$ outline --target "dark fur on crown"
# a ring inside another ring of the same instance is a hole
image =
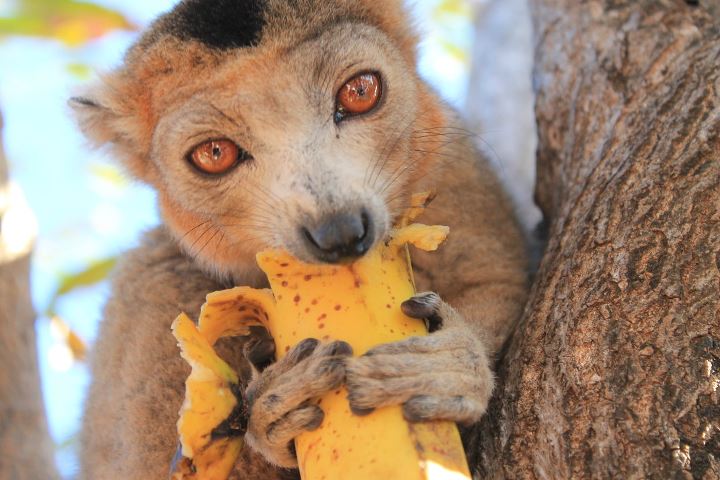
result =
[[[180,42],[193,42],[220,53],[229,50],[238,50],[255,47],[269,41],[289,48],[316,37],[336,25],[347,23],[365,24],[376,27],[395,40],[409,62],[415,64],[415,48],[417,41],[412,28],[407,22],[402,0],[385,0],[381,2],[362,2],[355,0],[181,0],[174,8],[154,22],[126,57],[126,62],[133,63],[157,44],[172,37]]]
[[[181,40],[194,40],[213,48],[222,50],[255,46],[259,43],[266,20],[265,15],[267,7],[267,0],[183,0],[169,12],[158,19],[151,29],[154,38],[146,38],[145,41],[151,43],[158,37],[164,35],[174,36]]]

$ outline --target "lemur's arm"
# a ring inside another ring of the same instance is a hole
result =
[[[83,424],[80,478],[84,480],[139,480],[168,478],[169,468],[178,444],[176,424],[184,395],[184,384],[190,369],[182,358],[169,326],[182,310],[196,319],[207,293],[225,288],[199,270],[192,260],[182,253],[161,227],[146,235],[141,246],[124,257],[114,276],[112,296],[108,302],[92,360],[93,382],[89,392]],[[337,387],[344,380],[344,364],[336,356],[350,354],[345,345],[333,344],[316,348],[317,343],[304,342],[282,360],[255,377],[250,388],[252,397],[266,408],[253,412],[249,427],[248,441],[268,458],[291,468],[295,461],[288,449],[289,442],[302,431],[318,426],[323,412],[307,406],[308,399]],[[250,368],[244,357],[266,364],[275,351],[267,348],[267,338],[262,336],[218,342],[219,354],[240,372],[245,381],[250,381]],[[245,448],[230,479],[261,478],[265,480],[295,479],[298,472],[273,467],[251,449]],[[283,398],[274,408],[264,398]]]
[[[451,227],[450,239],[436,252],[428,253],[413,251],[413,260],[419,289],[439,293],[419,295],[403,305],[404,312],[413,317],[428,319],[433,334],[378,347],[365,356],[348,362],[347,377],[351,406],[359,412],[390,404],[403,404],[405,416],[411,420],[446,419],[468,424],[477,421],[485,411],[494,384],[491,369],[494,355],[504,342],[521,313],[525,301],[527,287],[524,245],[509,203],[504,196],[495,175],[467,142],[458,142],[444,152],[448,167],[433,172],[431,186],[437,191],[438,197],[420,220],[429,224],[445,224]]]
[[[189,367],[180,357],[176,341],[170,331],[170,325],[181,310],[196,316],[207,292],[217,289],[217,285],[197,270],[175,247],[161,228],[146,235],[140,247],[124,256],[114,275],[112,295],[105,308],[104,317],[91,360],[93,379],[87,399],[82,431],[81,474],[82,479],[119,479],[166,478],[170,462],[177,445],[176,423],[184,392],[184,380],[189,373]]]
[[[443,169],[436,184],[438,196],[419,220],[427,224],[450,225],[451,231],[448,241],[435,252],[412,251],[413,261],[419,290],[435,291],[461,315],[478,338],[482,338],[490,355],[495,355],[502,346],[521,314],[528,290],[526,249],[522,235],[515,218],[512,205],[504,193],[495,173],[471,145],[467,141],[452,145],[448,154],[454,161]]]
[[[428,223],[449,223],[454,232],[447,244],[438,252],[428,255],[414,252],[419,287],[438,291],[460,314],[431,294],[406,305],[408,314],[443,321],[440,330],[422,341],[411,341],[378,348],[373,356],[349,364],[348,382],[356,409],[406,401],[406,412],[418,418],[449,418],[460,421],[473,421],[482,413],[491,391],[490,354],[500,346],[521,310],[525,295],[522,244],[493,176],[467,163],[467,171],[453,170],[442,175],[437,202],[422,219]],[[164,478],[177,445],[176,422],[189,369],[179,356],[176,344],[169,326],[180,310],[196,317],[206,293],[223,288],[198,270],[161,229],[148,234],[141,247],[126,257],[115,278],[113,296],[108,304],[93,363],[94,382],[90,390],[83,429],[83,478]],[[330,357],[348,353],[333,350],[340,347],[317,348],[305,342],[283,360],[256,377],[250,387],[254,401],[248,441],[266,457],[286,466],[294,464],[287,446],[296,435],[320,423],[322,412],[307,410],[306,399],[333,388],[342,380],[342,364]],[[294,472],[274,469],[247,448],[235,471],[271,480],[294,476]],[[396,375],[406,379],[416,375],[418,382],[378,389],[375,377],[394,365],[403,365]],[[242,363],[239,348],[223,351],[225,358],[237,366]],[[271,409],[263,398],[279,398],[283,401]],[[386,362],[386,355],[405,356],[405,361]],[[458,152],[471,159],[472,150]],[[305,388],[314,383],[315,390]]]
[[[362,414],[382,405],[403,404],[406,417],[412,420],[447,419],[465,423],[476,422],[484,412],[493,388],[492,358],[509,334],[523,307],[526,294],[525,252],[520,232],[513,220],[512,210],[495,176],[467,141],[450,146],[444,153],[454,160],[444,168],[432,172],[432,183],[418,184],[414,191],[419,192],[431,187],[437,190],[438,197],[420,220],[429,224],[448,224],[451,228],[450,239],[437,252],[427,253],[414,251],[413,256],[418,287],[440,293],[421,295],[402,305],[406,313],[417,318],[428,318],[435,331],[431,336],[376,347],[369,355],[345,361],[350,403],[356,413]],[[300,432],[321,422],[321,412],[314,406],[292,410],[285,404],[300,405],[297,399],[315,395],[311,387],[300,389],[294,387],[299,370],[284,360],[270,368],[251,388],[262,390],[269,384],[287,384],[293,391],[273,390],[277,400],[271,407],[267,401],[268,391],[258,395],[252,409],[250,440],[266,457],[289,467],[294,460],[286,445]],[[317,371],[311,375],[317,379],[328,378],[326,360],[319,359],[303,367]],[[303,350],[313,351],[317,344],[303,342],[291,357],[304,355]],[[337,344],[329,344],[324,349],[338,349]],[[283,380],[284,371],[292,373]]]
[[[180,357],[176,341],[170,331],[171,322],[182,310],[196,318],[206,293],[220,288],[218,284],[207,278],[181,253],[161,228],[145,235],[140,247],[124,256],[114,275],[112,295],[107,304],[91,363],[93,380],[87,399],[82,431],[81,479],[136,479],[167,478],[170,463],[177,447],[176,423],[184,392],[184,381],[189,373],[189,367]]]

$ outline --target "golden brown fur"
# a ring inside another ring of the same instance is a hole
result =
[[[476,421],[483,413],[492,390],[491,360],[521,313],[526,293],[524,248],[511,209],[495,177],[452,112],[419,77],[415,69],[415,38],[399,2],[358,2],[350,0],[270,0],[260,43],[250,48],[218,50],[199,42],[162,34],[163,19],[128,53],[125,64],[74,104],[84,131],[96,144],[109,144],[131,173],[156,188],[164,225],[146,235],[142,245],[127,256],[117,271],[93,361],[93,384],[89,393],[83,431],[82,479],[164,479],[176,446],[175,424],[187,372],[168,327],[180,310],[195,317],[206,293],[232,285],[262,286],[264,281],[253,260],[257,250],[280,245],[302,258],[311,259],[294,233],[301,223],[336,210],[361,205],[372,211],[379,233],[386,232],[413,193],[434,189],[439,196],[421,220],[451,226],[450,240],[436,253],[413,252],[419,286],[442,296],[425,295],[406,307],[411,314],[442,319],[443,328],[427,337],[378,348],[371,356],[352,359],[336,348],[322,346],[292,355],[261,373],[255,372],[250,388],[258,396],[279,395],[283,408],[254,403],[247,441],[276,465],[294,466],[286,447],[289,439],[322,420],[322,412],[303,410],[305,400],[346,380],[354,407],[359,410],[403,402],[408,419],[446,418],[467,423]],[[370,115],[333,125],[334,93],[354,72],[378,68],[387,86],[381,106]],[[220,179],[209,180],[193,173],[183,158],[192,146],[214,135],[228,136],[254,155],[255,160]],[[245,452],[234,474],[237,479],[293,478],[295,471],[273,468],[260,455]],[[248,372],[240,343],[225,345],[224,355],[238,368]],[[303,389],[303,378],[313,379],[314,390]],[[295,383],[281,381],[291,370]]]

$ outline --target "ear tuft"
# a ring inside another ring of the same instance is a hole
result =
[[[120,115],[116,112],[111,98],[102,98],[108,95],[102,89],[97,86],[85,95],[74,96],[67,102],[72,111],[81,130],[86,137],[94,146],[99,147],[109,144],[113,144],[117,142],[119,136],[117,130],[117,125]]]
[[[135,97],[126,84],[122,84],[111,77],[106,77],[103,81],[91,87],[86,93],[69,98],[68,105],[72,110],[80,129],[93,146],[98,147],[108,146],[116,158],[124,165],[131,175],[141,180],[149,181],[145,133],[141,119],[136,114]]]
[[[70,106],[74,108],[89,107],[99,108],[103,108],[98,102],[92,99],[86,97],[82,97],[78,96],[79,97],[72,97],[69,101]]]

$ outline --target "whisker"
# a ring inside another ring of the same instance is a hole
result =
[[[421,180],[430,175],[436,174],[446,168],[452,160],[456,160],[460,157],[456,155],[452,155],[434,154],[440,157],[440,160],[433,166],[421,174],[413,177],[414,183],[418,183]],[[383,186],[383,189],[379,191],[381,195],[388,191],[401,177],[403,172],[401,172],[397,177],[387,181]]]
[[[257,193],[259,191],[253,183],[249,183],[246,187],[246,190],[251,193],[255,191],[254,199],[256,202],[254,206],[259,211],[269,215],[272,215],[275,210],[275,206],[267,200],[261,192]]]
[[[221,229],[216,229],[214,234],[208,238],[208,239],[202,247],[195,253],[194,258],[198,259],[201,254],[217,236],[217,235],[221,233]]]
[[[441,157],[448,154],[439,152],[449,146],[467,138],[475,136],[475,134],[466,129],[459,127],[440,126],[412,130],[414,131],[409,135],[414,144],[412,151],[416,153],[422,153]],[[414,168],[415,159],[411,158],[405,158],[393,171],[380,187],[379,191],[383,193],[396,183],[403,175]],[[388,154],[383,165],[372,184],[374,187],[381,174],[383,169],[389,158]],[[429,150],[418,148],[418,145],[427,144],[431,144],[433,148]]]
[[[240,216],[229,214],[225,214],[224,217],[226,217],[238,220],[246,220],[252,218],[256,218],[264,221],[268,223],[273,223],[274,219],[276,218],[277,214],[276,212],[270,212],[262,208],[259,208],[258,211],[246,214],[244,216]]]
[[[210,225],[204,230],[202,234],[198,236],[195,240],[190,246],[189,248],[190,252],[192,252],[197,244],[199,243],[204,236],[214,228],[214,226],[211,222]]]
[[[229,224],[225,226],[229,229],[236,228],[248,231],[248,230],[262,232],[274,232],[274,229],[269,226],[252,225],[246,224]]]
[[[389,138],[373,162],[373,168],[368,178],[363,184],[367,184],[370,180],[373,188],[391,156],[397,148],[401,140],[405,135],[409,127],[412,127],[415,117],[408,115],[406,118],[405,126],[401,129],[399,127],[393,130],[393,134]],[[390,149],[388,151],[387,149],[389,145]],[[399,125],[403,125],[403,123],[399,123]],[[382,164],[380,164],[381,158],[382,160]]]
[[[196,230],[202,226],[205,225],[210,222],[210,220],[206,220],[206,221],[200,223],[196,225],[190,229],[182,236],[180,240],[182,241],[183,240],[189,235]]]
[[[397,148],[401,140],[409,128],[412,126],[413,122],[411,120],[402,131],[396,138],[394,142],[390,151],[385,154],[385,158],[383,162],[380,167],[375,174],[374,178],[372,181],[372,187],[374,188],[379,180],[380,176],[387,165],[390,158]]]

